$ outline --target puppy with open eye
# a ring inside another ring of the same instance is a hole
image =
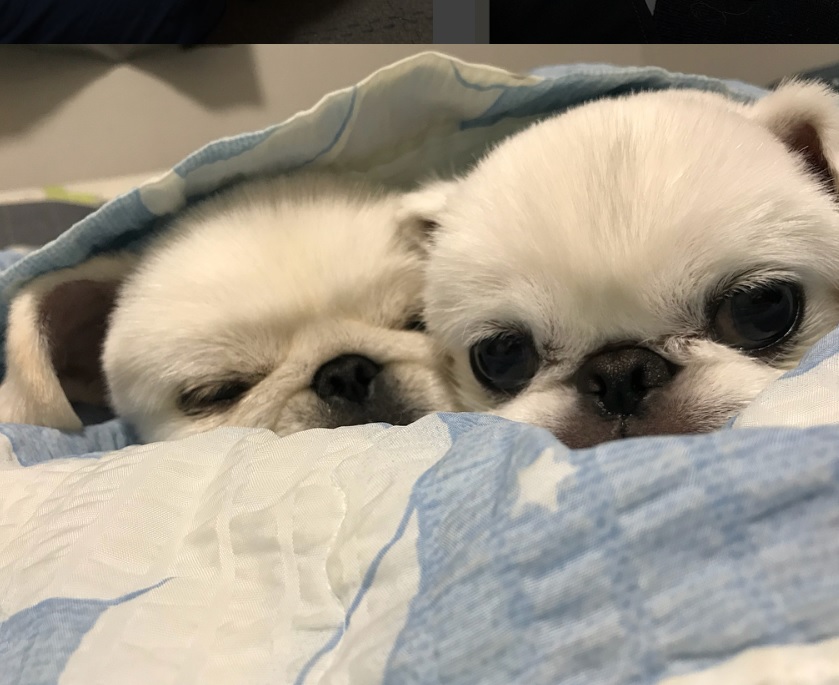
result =
[[[836,96],[816,84],[790,83],[752,104],[736,103],[716,94],[688,91],[651,92],[592,102],[542,121],[498,144],[464,178],[430,184],[407,198],[406,210],[439,224],[430,258],[426,294],[427,329],[446,349],[461,408],[495,413],[548,428],[571,447],[584,447],[613,439],[651,434],[703,432],[721,427],[784,370],[794,367],[808,347],[839,324],[839,107]]]
[[[246,181],[188,208],[138,256],[112,255],[96,257],[76,268],[48,274],[27,285],[11,304],[7,337],[7,373],[0,390],[0,421],[40,424],[67,429],[81,428],[77,407],[108,404],[116,414],[130,421],[143,441],[175,438],[224,425],[268,428],[282,435],[314,427],[333,427],[374,422],[406,424],[434,410],[451,408],[451,400],[420,319],[426,236],[421,222],[399,222],[399,195],[338,176],[313,174]]]

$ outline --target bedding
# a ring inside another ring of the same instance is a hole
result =
[[[0,191],[0,244],[38,246],[52,240],[106,202],[130,190],[148,180],[153,174],[141,174],[61,185]]]
[[[572,452],[538,428],[477,414],[434,414],[404,428],[377,424],[279,437],[264,430],[225,428],[182,440],[140,446],[120,420],[91,424],[77,435],[33,426],[0,425],[0,685],[131,683],[555,684],[839,683],[839,357],[839,330],[816,345],[797,368],[772,385],[726,429],[708,435],[632,439]],[[462,170],[487,146],[538,118],[583,101],[635,90],[679,86],[711,89],[747,100],[763,92],[749,85],[647,69],[574,64],[520,76],[434,54],[423,54],[383,69],[356,86],[327,96],[316,107],[272,128],[211,143],[162,176],[107,203],[47,245],[27,254],[14,253],[0,275],[3,315],[16,289],[33,278],[115,248],[140,249],[152,231],[164,231],[172,213],[235,178],[267,171],[334,166],[404,186],[425,175]]]

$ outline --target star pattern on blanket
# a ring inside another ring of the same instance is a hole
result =
[[[574,475],[578,468],[564,460],[557,460],[555,448],[545,448],[530,465],[521,469],[517,475],[518,496],[511,513],[514,517],[519,516],[528,505],[535,505],[552,512],[556,512],[558,508],[557,495],[557,487],[560,483]]]
[[[651,15],[654,15],[655,8],[657,0],[645,0],[647,7],[649,10]]]

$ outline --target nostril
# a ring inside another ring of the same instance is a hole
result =
[[[358,404],[362,404],[370,397],[372,381],[381,370],[381,366],[372,360],[362,355],[349,354],[337,357],[323,364],[314,374],[311,385],[312,390],[323,400],[327,402],[332,402],[344,400]]]
[[[659,356],[649,357],[637,371],[640,387],[647,390],[664,386],[671,381],[677,370],[677,368]]]
[[[601,396],[606,393],[606,384],[602,376],[595,373],[591,373],[583,376],[580,380],[578,386],[579,391],[585,394],[591,394]]]
[[[334,395],[340,395],[344,393],[346,388],[346,383],[339,377],[331,377],[327,379],[327,394]]]
[[[379,371],[378,367],[364,364],[358,364],[356,367],[355,379],[356,383],[364,385],[369,384]],[[344,380],[339,379],[340,384],[343,388],[345,385]]]
[[[637,392],[642,393],[650,388],[645,367],[642,366],[635,369],[631,372],[630,379],[630,384],[632,389]]]

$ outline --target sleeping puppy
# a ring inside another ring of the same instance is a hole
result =
[[[808,347],[839,323],[839,206],[836,199],[839,162],[839,105],[835,96],[816,84],[790,83],[752,104],[742,105],[715,94],[689,91],[654,92],[592,102],[540,122],[502,142],[461,179],[430,184],[407,198],[405,211],[439,224],[430,258],[426,293],[428,330],[446,349],[462,409],[494,411],[502,416],[546,427],[571,447],[583,447],[618,438],[654,434],[704,432],[721,427],[784,370],[794,367]]]
[[[96,257],[78,267],[45,275],[26,286],[12,301],[7,336],[7,373],[0,389],[0,421],[38,424],[71,430],[82,428],[75,407],[107,405],[132,424],[143,441],[170,439],[224,425],[264,427],[283,435],[313,427],[333,427],[373,422],[406,424],[433,410],[450,408],[451,401],[420,319],[426,232],[423,222],[399,221],[399,196],[333,175],[305,175],[247,181],[201,202],[179,215],[172,226],[137,256],[121,254]]]

